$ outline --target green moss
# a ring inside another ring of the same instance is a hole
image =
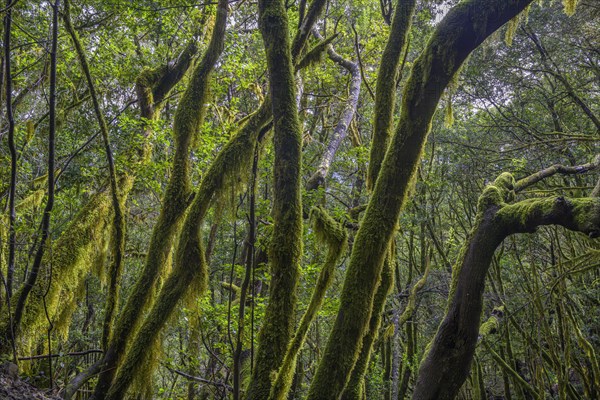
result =
[[[52,270],[52,281],[46,296],[46,303],[49,317],[57,323],[56,328],[63,336],[67,336],[71,313],[65,312],[74,308],[80,284],[88,273],[101,270],[108,249],[111,220],[111,207],[110,194],[106,191],[94,195],[93,199],[80,211],[53,245],[52,251],[48,252],[44,262],[47,271],[51,262]],[[37,285],[32,291],[25,307],[21,327],[21,335],[22,341],[19,343],[21,350],[29,352],[34,345],[40,340],[46,329],[47,322],[43,306],[42,298],[46,289],[45,285]]]
[[[325,294],[333,279],[335,267],[345,250],[347,242],[347,234],[341,225],[336,221],[321,207],[315,207],[311,211],[315,231],[318,241],[328,247],[328,252],[310,300],[309,305],[302,318],[293,338],[288,347],[281,367],[274,377],[270,393],[269,400],[284,400],[288,398],[288,393],[291,386],[296,367],[297,356],[304,343],[310,326],[321,307]]]
[[[479,335],[480,339],[486,338],[488,335],[496,333],[499,330],[501,317],[503,316],[504,312],[504,306],[494,308],[492,313],[488,320],[481,324],[479,331]]]
[[[395,252],[393,246],[389,246],[385,262],[383,268],[380,282],[373,301],[373,309],[368,328],[363,337],[361,350],[353,368],[350,376],[341,396],[341,400],[361,400],[365,397],[364,386],[364,378],[370,361],[373,345],[377,339],[381,325],[382,315],[388,295],[393,285],[394,279],[393,273]]]
[[[200,296],[206,288],[208,275],[199,229],[202,219],[214,194],[210,189],[202,188],[195,197],[181,229],[172,273],[167,278],[146,318],[133,338],[112,385],[110,385],[120,358],[128,339],[132,336],[141,319],[143,310],[150,297],[148,287],[155,283],[172,247],[172,241],[180,221],[188,207],[190,190],[189,173],[189,150],[203,119],[210,75],[223,49],[227,16],[227,0],[220,0],[217,9],[217,17],[209,45],[196,69],[176,111],[173,131],[176,144],[176,152],[172,174],[157,225],[154,230],[146,266],[126,305],[110,345],[113,356],[107,369],[101,376],[95,392],[96,397],[111,399],[120,399],[125,395],[133,380],[144,364],[145,350],[156,338],[177,304],[194,287]]]
[[[300,70],[313,65],[321,61],[326,51],[328,46],[337,36],[337,33],[321,41],[316,45],[310,49],[304,57],[297,63],[295,67],[296,71]]]
[[[583,198],[573,199],[562,197],[551,197],[539,199],[528,199],[502,207],[497,213],[496,218],[500,223],[504,224],[511,233],[526,232],[533,232],[541,225],[557,224],[571,230],[588,234],[593,237],[600,235],[600,198]]]
[[[562,0],[562,2],[564,6],[564,10],[566,14],[570,16],[574,14],[576,9],[577,3],[578,5],[578,0]]]
[[[515,35],[520,23],[521,17],[519,14],[512,19],[508,22],[505,34],[504,40],[507,46],[512,46],[512,45]]]
[[[373,188],[390,141],[393,129],[393,115],[395,107],[396,91],[396,83],[399,77],[399,70],[401,58],[406,49],[408,36],[416,4],[415,0],[399,1],[396,4],[389,37],[383,52],[377,76],[374,114],[373,133],[367,178],[367,189]]]

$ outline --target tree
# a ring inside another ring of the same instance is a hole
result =
[[[18,363],[31,382],[67,398],[94,391],[94,398],[375,399],[408,398],[595,398],[600,391],[597,342],[598,190],[597,168],[598,8],[592,2],[466,1],[320,1],[194,4],[181,0],[126,2],[107,0],[77,0],[55,3],[7,2],[3,36],[0,128],[0,269],[4,283],[0,295],[0,358]]]

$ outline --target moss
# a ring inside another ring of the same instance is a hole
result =
[[[382,315],[388,295],[393,285],[393,270],[395,266],[394,260],[395,254],[393,246],[390,246],[387,254],[380,281],[373,303],[373,311],[369,323],[369,327],[363,338],[361,350],[347,383],[340,398],[342,400],[362,400],[366,394],[364,390],[364,379],[370,360],[373,345],[378,337],[382,319]]]
[[[105,398],[109,400],[115,400],[123,398],[135,378],[140,372],[145,370],[145,374],[149,374],[152,366],[151,361],[152,352],[147,351],[157,339],[162,328],[174,310],[178,302],[185,293],[191,281],[200,282],[202,292],[206,287],[207,273],[199,274],[198,272],[208,272],[203,255],[203,248],[194,249],[199,253],[202,264],[193,266],[186,263],[185,267],[175,268],[161,289],[156,301],[144,321],[139,331],[134,338],[121,365],[118,370],[114,381]]]
[[[411,319],[414,313],[416,305],[416,298],[418,293],[425,285],[429,276],[430,270],[430,263],[428,259],[423,275],[414,285],[409,295],[407,303],[403,312],[399,317],[398,326],[399,327],[403,326],[409,319]]]
[[[512,19],[508,22],[505,34],[504,40],[507,46],[512,46],[512,45],[515,35],[520,23],[521,17],[519,14]]]
[[[339,35],[335,34],[321,41],[316,45],[310,49],[304,57],[296,64],[295,69],[297,71],[303,69],[307,67],[315,64],[321,61],[323,56],[327,50],[328,45]]]
[[[46,296],[46,302],[48,313],[52,320],[60,319],[57,329],[66,337],[70,320],[66,313],[62,313],[62,308],[67,306],[67,310],[73,310],[68,305],[75,304],[80,283],[91,270],[100,266],[104,261],[108,248],[109,229],[111,218],[110,194],[106,191],[94,195],[93,199],[80,211],[53,245],[52,252],[48,252],[44,263],[48,269],[48,264],[52,263],[52,281]],[[21,328],[21,336],[23,340],[20,344],[21,350],[28,351],[40,340],[46,329],[47,322],[43,306],[42,297],[46,287],[38,284],[32,291],[25,308]]]
[[[162,335],[157,335],[145,350],[145,354],[143,364],[134,376],[131,386],[131,392],[136,394],[142,399],[150,399],[154,398],[154,385],[148,383],[154,381],[154,373],[159,364],[159,360],[163,359],[164,351]]]
[[[454,123],[454,119],[451,96],[449,96],[446,103],[444,118],[444,125],[447,129],[452,127]]]
[[[416,4],[415,0],[408,1],[398,1],[395,7],[395,11],[392,22],[390,34],[382,55],[377,77],[374,114],[373,133],[368,171],[367,172],[367,189],[373,188],[387,149],[393,129],[393,115],[395,107],[396,89],[396,83],[398,79],[401,56],[406,49],[408,36]]]
[[[494,182],[486,187],[478,199],[477,208],[477,212],[473,226],[468,236],[460,250],[457,260],[452,269],[452,275],[448,299],[452,299],[456,289],[465,257],[469,249],[470,242],[477,231],[483,219],[484,214],[491,208],[501,208],[509,202],[513,201],[515,194],[514,189],[516,182],[512,174],[505,172],[497,177]]]
[[[504,313],[504,306],[494,308],[492,313],[488,320],[481,324],[479,331],[479,338],[481,339],[485,338],[489,335],[496,333],[499,329],[501,319]]]
[[[578,0],[562,0],[562,2],[564,6],[564,10],[566,14],[570,16],[574,14],[576,9],[577,3],[578,5]]]
[[[327,246],[328,252],[311,297],[309,305],[302,318],[293,338],[288,347],[281,367],[274,378],[269,397],[270,400],[284,400],[288,398],[288,393],[291,386],[296,367],[297,356],[304,343],[310,326],[320,309],[326,292],[331,284],[334,274],[334,270],[346,247],[347,241],[347,234],[341,225],[336,221],[321,207],[315,207],[311,211],[316,236],[319,242]]]
[[[26,211],[32,211],[36,208],[40,206],[43,200],[46,193],[46,189],[38,189],[32,193],[16,204],[15,209],[18,213],[22,213]]]

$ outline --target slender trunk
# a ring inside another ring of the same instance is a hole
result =
[[[16,220],[15,199],[17,180],[17,153],[14,136],[15,128],[15,123],[13,114],[12,97],[11,48],[11,39],[12,11],[10,8],[6,13],[4,20],[4,47],[5,87],[6,116],[8,123],[8,144],[11,162],[10,167],[10,180],[8,204],[9,219],[8,256],[8,260],[6,282],[6,293],[8,301],[12,297],[15,263],[16,241],[16,231],[15,226]],[[7,7],[11,2],[11,0],[6,0]]]
[[[256,229],[255,203],[258,157],[258,148],[255,148],[252,169],[252,174],[249,191],[249,212],[248,219],[249,229],[245,263],[246,267],[244,278],[240,290],[237,337],[236,340],[236,345],[233,357],[233,396],[234,400],[240,399],[241,374],[243,342],[245,325],[244,316],[245,318],[245,309],[248,289],[251,282],[252,273],[254,268]],[[256,301],[253,297],[252,302]]]
[[[392,135],[396,95],[396,85],[400,72],[400,63],[402,55],[407,46],[407,40],[417,0],[397,0],[391,27],[391,32],[383,52],[377,76],[374,114],[373,134],[371,143],[370,160],[367,175],[367,188],[372,191]]]
[[[50,236],[50,232],[51,214],[54,206],[55,172],[55,146],[56,124],[56,93],[57,71],[56,61],[57,55],[58,25],[58,14],[59,0],[56,0],[53,6],[52,31],[52,41],[50,57],[51,58],[50,81],[49,106],[49,125],[48,148],[48,177],[47,181],[48,187],[47,201],[42,219],[41,228],[41,234],[38,246],[32,266],[28,277],[24,285],[20,290],[18,299],[15,308],[12,330],[12,334],[18,334],[19,327],[27,299],[36,282],[46,248],[46,242]]]
[[[125,223],[123,206],[120,200],[118,181],[113,154],[110,143],[108,125],[102,111],[87,59],[77,33],[72,25],[70,15],[70,5],[69,0],[65,0],[63,17],[66,28],[73,42],[81,68],[86,79],[93,105],[94,110],[100,129],[103,140],[104,148],[108,166],[110,189],[113,210],[112,255],[112,260],[109,270],[109,282],[103,326],[103,333],[102,338],[103,348],[107,347],[118,302],[125,243]]]

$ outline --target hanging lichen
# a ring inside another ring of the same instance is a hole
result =
[[[53,245],[52,251],[47,253],[44,264],[46,272],[52,266],[52,281],[45,298],[46,306],[49,315],[53,320],[61,314],[60,323],[55,328],[66,336],[70,322],[65,311],[72,310],[80,283],[91,270],[100,270],[107,252],[111,211],[109,193],[105,191],[95,195],[93,199],[79,212]],[[38,342],[45,331],[48,324],[43,305],[42,297],[46,289],[45,285],[37,285],[32,291],[24,311],[21,333],[22,343],[22,349],[28,351]]]
[[[564,10],[566,14],[570,16],[574,14],[576,10],[576,7],[578,3],[578,0],[563,0],[562,2],[564,6]]]
[[[520,23],[521,15],[520,17],[520,14],[513,18],[507,23],[504,41],[507,46],[512,46],[513,41]]]
[[[444,125],[447,129],[452,127],[454,123],[454,119],[452,103],[452,97],[448,96],[446,103],[444,117]]]
[[[321,41],[309,50],[306,54],[297,64],[295,68],[296,70],[300,70],[313,65],[320,62],[327,49],[328,45],[338,36],[335,34]]]

